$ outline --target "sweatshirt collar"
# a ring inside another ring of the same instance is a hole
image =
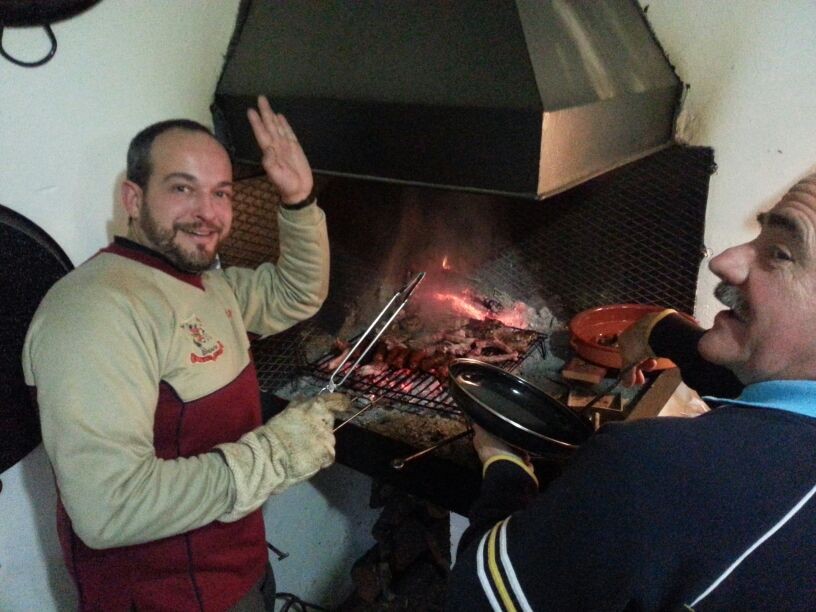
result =
[[[777,380],[757,383],[746,386],[738,397],[734,399],[727,399],[710,396],[703,397],[705,401],[722,405],[732,405],[776,409],[816,418],[816,380]]]
[[[161,254],[147,247],[122,236],[114,236],[114,242],[100,252],[115,254],[138,262],[161,271],[181,281],[204,290],[201,273],[193,273],[184,271],[175,266],[172,262]]]

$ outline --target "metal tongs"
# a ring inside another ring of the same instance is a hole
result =
[[[365,331],[358,339],[346,356],[335,369],[330,376],[327,384],[317,394],[332,393],[342,385],[358,366],[405,305],[412,294],[425,276],[426,272],[419,272],[411,281],[398,291],[393,296]],[[362,344],[368,340],[368,344],[342,378],[338,381],[337,379],[341,371]],[[379,324],[385,319],[385,324]]]

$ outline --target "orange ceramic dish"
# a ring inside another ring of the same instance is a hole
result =
[[[571,335],[571,345],[580,357],[590,362],[610,368],[621,369],[622,362],[617,343],[617,335],[647,314],[664,310],[665,307],[642,304],[614,304],[588,309],[574,316],[568,325]],[[655,369],[661,370],[676,366],[670,359],[659,358]],[[691,321],[695,320],[687,314],[679,313]]]

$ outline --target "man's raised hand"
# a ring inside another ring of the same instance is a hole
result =
[[[277,188],[283,202],[289,204],[301,202],[309,196],[313,187],[313,177],[311,167],[295,134],[284,116],[273,112],[265,96],[258,96],[258,110],[250,108],[247,114],[255,137],[262,154],[262,165],[270,181]]]

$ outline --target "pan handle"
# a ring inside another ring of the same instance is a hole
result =
[[[441,447],[449,444],[457,440],[467,436],[471,436],[474,432],[472,428],[468,427],[467,429],[457,434],[445,438],[433,445],[411,455],[406,457],[393,459],[390,464],[393,469],[400,470],[404,468],[406,464],[419,458]]]

